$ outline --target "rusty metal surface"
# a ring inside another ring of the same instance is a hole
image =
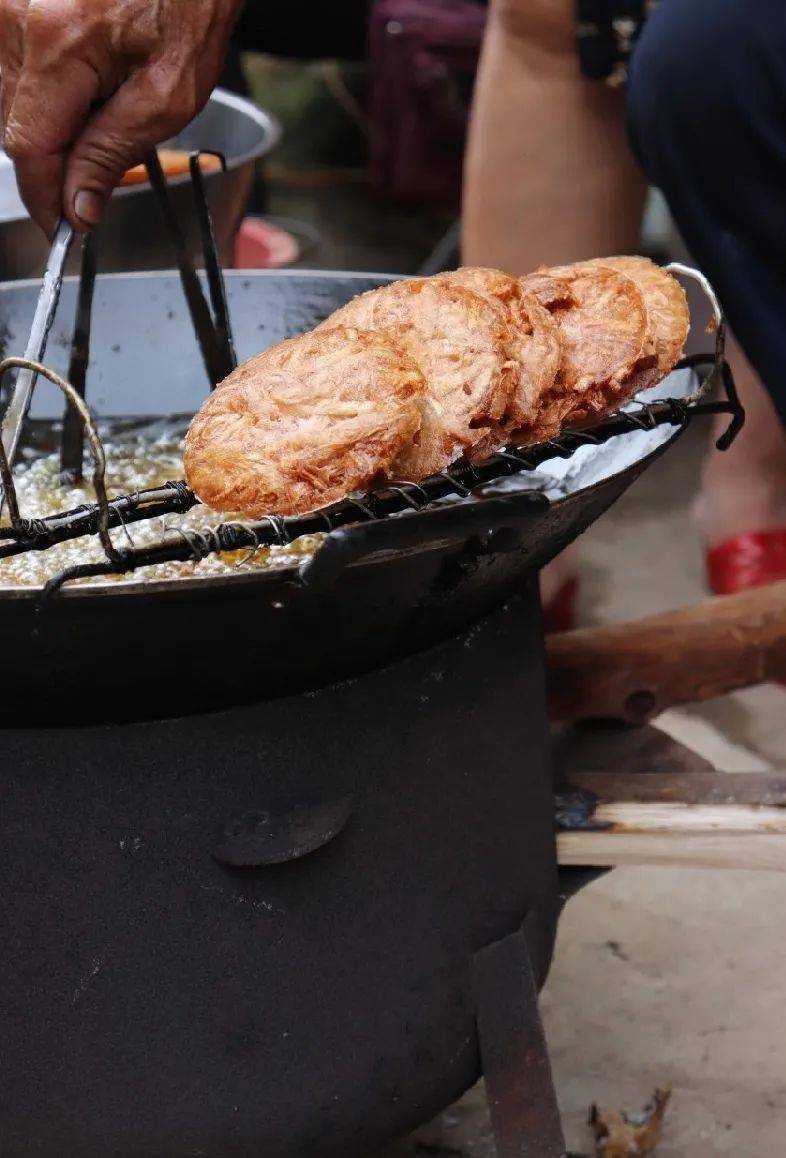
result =
[[[526,935],[523,929],[482,949],[476,956],[474,973],[478,1008],[478,1029],[483,1070],[498,1158],[566,1158],[566,1148],[553,1081],[546,1040],[539,1012],[537,992]]]

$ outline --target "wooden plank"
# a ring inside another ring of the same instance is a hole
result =
[[[557,817],[579,826],[557,834],[558,859],[564,866],[667,865],[755,869],[786,871],[786,773],[719,773],[708,762],[655,728],[592,724],[566,728],[555,737]]]
[[[643,619],[634,623],[592,628],[550,636],[547,641],[551,719],[563,721],[592,718],[644,722],[669,707],[703,701],[734,690],[786,676],[786,582],[733,595],[714,598],[675,612]]]
[[[615,772],[589,772],[577,769],[570,775],[569,785],[596,794],[601,804],[618,804],[623,803],[649,805],[661,804],[714,806],[728,808],[735,805],[744,805],[783,810],[786,818],[786,773],[726,773],[717,771],[682,773],[671,773],[659,771]]]
[[[684,867],[759,870],[786,872],[786,836],[779,834],[763,834],[708,832],[687,834],[662,832],[638,833],[569,832],[557,834],[558,861],[561,865],[591,867],[639,866]]]
[[[759,834],[786,834],[786,809],[754,805],[693,805],[680,802],[664,802],[644,803],[625,801],[598,804],[593,815],[593,820],[597,825],[609,825],[615,834],[656,832],[676,835],[719,832]]]

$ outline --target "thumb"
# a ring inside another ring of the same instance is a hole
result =
[[[99,224],[107,201],[127,170],[141,163],[150,151],[163,141],[181,130],[197,112],[191,101],[175,100],[169,85],[165,95],[152,83],[149,71],[145,70],[132,75],[101,108],[94,113],[73,145],[67,160],[63,190],[63,212],[78,232],[91,229]]]

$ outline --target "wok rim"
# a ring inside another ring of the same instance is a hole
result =
[[[286,269],[232,269],[224,271],[224,279],[229,280],[297,278],[335,280],[337,271],[324,269],[288,268]],[[148,279],[179,279],[179,272],[175,269],[129,271],[123,271],[100,273],[97,279],[97,286],[106,281],[130,280],[137,281]],[[338,271],[341,277],[351,280],[368,280],[376,282],[399,280],[399,275],[369,271]],[[27,289],[41,288],[42,278],[0,280],[0,294],[20,288]],[[69,275],[63,279],[63,285],[76,284],[79,280],[76,275]],[[204,270],[198,270],[199,275],[204,276]],[[402,279],[410,275],[402,275]]]

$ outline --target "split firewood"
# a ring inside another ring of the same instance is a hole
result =
[[[661,1139],[665,1114],[671,1095],[670,1089],[657,1089],[652,1100],[640,1115],[630,1116],[620,1111],[600,1112],[596,1104],[591,1105],[589,1113],[589,1124],[596,1138],[596,1155],[600,1158],[633,1158],[652,1154]]]

